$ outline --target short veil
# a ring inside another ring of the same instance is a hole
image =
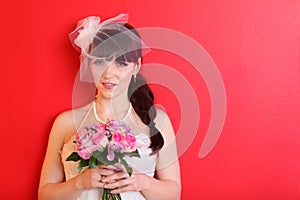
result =
[[[112,60],[124,55],[140,51],[141,52],[140,56],[144,55],[150,51],[150,49],[141,39],[139,35],[125,25],[128,21],[128,14],[119,14],[118,16],[108,19],[102,22],[100,17],[96,16],[91,16],[83,19],[79,21],[75,30],[68,35],[75,49],[81,53],[80,58],[80,80],[86,82],[92,83],[94,80],[89,67],[89,61],[92,59],[99,59]],[[107,32],[112,32],[115,34],[108,35]],[[104,36],[106,37],[99,37],[99,34]]]

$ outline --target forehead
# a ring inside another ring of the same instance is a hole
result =
[[[104,31],[98,33],[96,37],[95,37],[91,46],[88,54],[95,57],[110,59],[112,57],[113,57],[117,60],[129,61],[136,62],[139,57],[140,57],[141,45],[138,40],[137,40],[129,35],[127,34],[132,31],[120,32],[116,30],[102,30]],[[133,34],[135,33],[130,33]]]
[[[113,58],[101,58],[93,57],[95,58],[90,58],[89,61],[91,65],[95,64],[108,65],[112,63],[127,63],[129,65],[134,65],[138,62],[135,62],[124,60],[121,58],[120,57],[116,59],[117,58],[111,57]]]

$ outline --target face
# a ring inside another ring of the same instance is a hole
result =
[[[127,93],[130,81],[132,76],[138,73],[140,64],[140,59],[138,65],[137,63],[112,60],[114,61],[107,61],[103,59],[91,59],[90,64],[91,69],[95,82],[96,86],[98,90],[98,96],[107,99],[113,99],[114,97],[123,96],[127,98]]]

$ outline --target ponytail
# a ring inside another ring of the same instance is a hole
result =
[[[135,111],[141,119],[143,123],[147,125],[149,127],[150,131],[150,137],[151,143],[150,147],[152,150],[152,154],[156,153],[156,152],[162,148],[164,144],[164,140],[160,131],[156,128],[154,120],[156,116],[156,110],[154,106],[154,96],[144,77],[140,74],[137,74],[135,81],[133,77],[132,78],[129,86],[128,93],[128,97]]]

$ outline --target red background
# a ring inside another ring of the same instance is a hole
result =
[[[45,152],[50,127],[57,114],[72,107],[72,92],[74,81],[79,66],[78,53],[72,48],[67,36],[75,27],[76,21],[89,15],[99,15],[106,19],[122,12],[130,15],[130,23],[136,27],[145,27],[149,26],[169,28],[183,33],[193,38],[205,48],[217,65],[224,81],[227,94],[227,113],[224,128],[218,143],[210,154],[202,159],[198,159],[198,153],[210,120],[210,99],[205,83],[192,69],[179,59],[170,59],[168,54],[153,53],[146,60],[165,64],[179,70],[191,83],[196,90],[201,112],[201,119],[198,132],[192,144],[180,159],[182,176],[182,199],[273,199],[300,199],[300,130],[299,126],[300,108],[300,0],[294,0],[217,0],[163,1],[155,0],[149,1],[129,0],[125,1],[111,0],[64,0],[40,1],[36,0],[20,1],[16,0],[2,3],[0,7],[1,19],[1,90],[2,94],[1,167],[0,199],[37,199],[37,192],[40,170]],[[157,96],[157,102],[163,105],[169,114],[176,130],[180,122],[178,103],[174,95],[165,92],[163,88],[153,86]]]

